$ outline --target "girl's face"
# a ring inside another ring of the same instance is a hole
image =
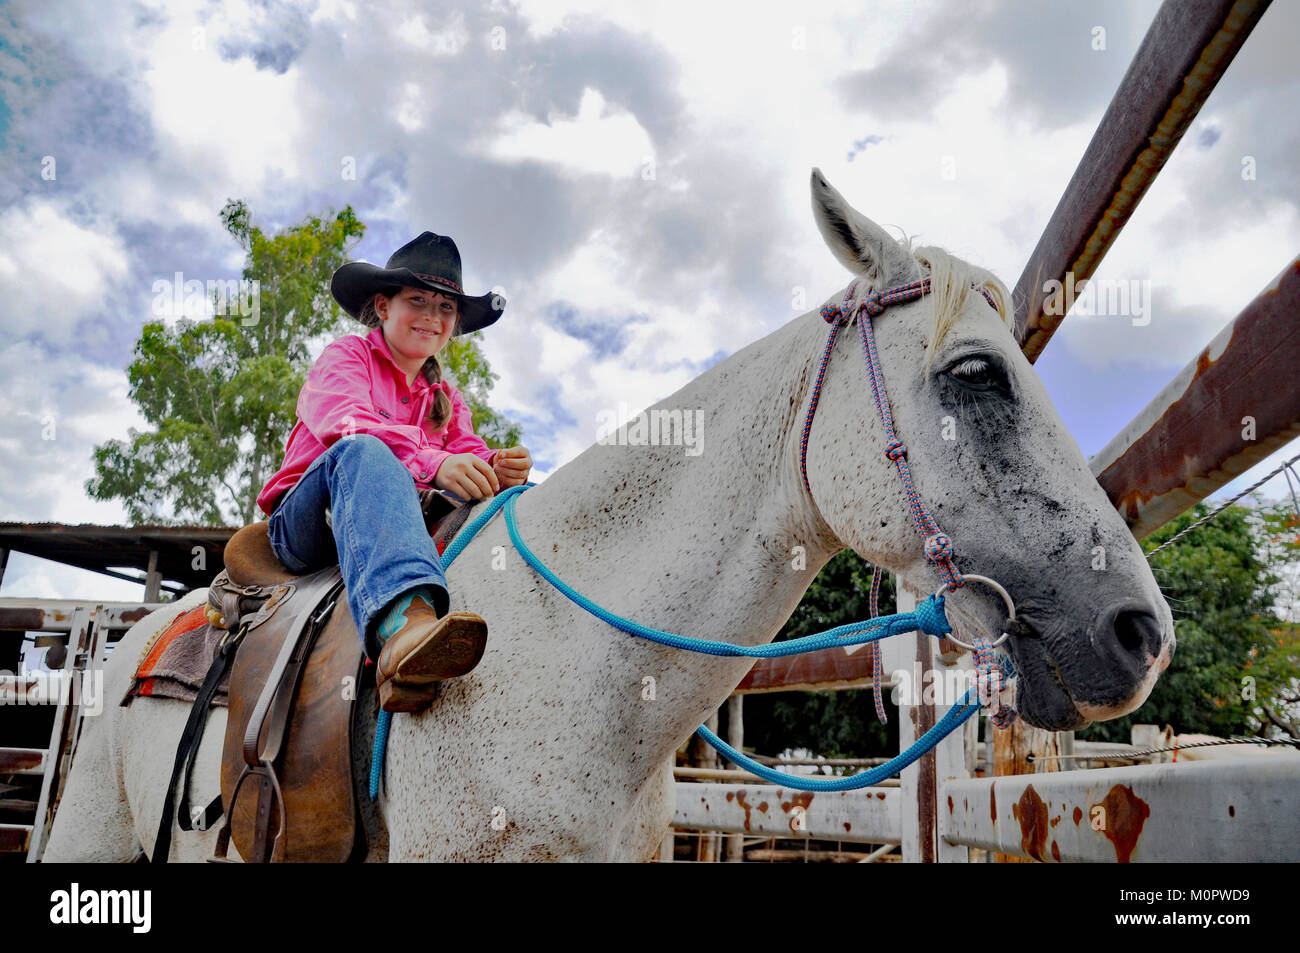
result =
[[[423,361],[441,351],[455,330],[458,313],[458,304],[455,298],[421,289],[405,287],[394,298],[385,298],[382,294],[376,297],[375,310],[381,320],[385,339],[394,354],[413,363]]]

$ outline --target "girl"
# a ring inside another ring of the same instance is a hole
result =
[[[462,291],[460,254],[451,238],[426,231],[394,253],[383,269],[365,262],[347,262],[334,273],[330,290],[343,309],[372,330],[364,338],[350,335],[330,344],[315,363],[301,391],[283,465],[264,487],[256,502],[269,516],[268,534],[274,552],[289,570],[300,574],[338,562],[365,653],[377,664],[376,680],[382,707],[388,711],[420,711],[433,702],[438,681],[470,672],[482,657],[487,634],[485,621],[475,613],[451,612],[442,564],[423,520],[419,492],[432,487],[479,500],[526,481],[532,462],[526,447],[492,450],[473,432],[470,411],[456,388],[443,380],[437,355],[451,337],[494,324],[505,306],[500,295],[467,296]]]

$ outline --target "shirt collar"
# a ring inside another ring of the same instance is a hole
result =
[[[405,373],[397,364],[383,334],[382,324],[374,328],[366,335],[366,339],[374,351],[383,355],[392,366],[400,381],[405,382]],[[419,392],[430,386],[422,373],[417,373],[410,386],[412,392]]]

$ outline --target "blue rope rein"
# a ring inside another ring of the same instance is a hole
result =
[[[941,637],[953,631],[945,616],[943,595],[934,595],[911,611],[848,624],[801,638],[755,646],[691,638],[645,626],[622,617],[598,605],[563,582],[529,548],[519,534],[515,511],[516,496],[535,484],[531,482],[505,490],[456,536],[443,555],[443,565],[448,568],[474,537],[502,507],[512,543],[527,563],[564,595],[590,613],[622,631],[665,646],[714,656],[764,658],[784,657],[831,647],[873,643],[890,636],[915,631]],[[854,790],[894,775],[934,748],[943,738],[979,710],[971,691],[913,746],[886,764],[850,777],[828,780],[811,779],[777,772],[736,751],[702,725],[696,732],[729,760],[760,777],[802,790],[821,791]],[[378,798],[391,713],[380,711],[372,755],[369,791],[371,799]]]
[[[529,482],[522,485],[509,488],[501,494],[496,495],[489,505],[479,515],[460,531],[441,556],[444,570],[450,566],[465,547],[510,497],[536,484]],[[378,799],[388,735],[393,714],[386,711],[379,711],[373,745],[369,789],[369,795],[372,800]]]
[[[507,527],[513,543],[528,564],[567,597],[587,611],[620,630],[669,647],[716,656],[771,658],[801,654],[825,648],[869,643],[894,635],[919,630],[935,636],[946,635],[952,631],[944,613],[944,596],[932,596],[913,611],[844,625],[819,633],[787,641],[755,646],[745,646],[724,642],[691,638],[645,626],[622,617],[596,604],[570,587],[551,572],[521,539],[515,519],[514,500],[512,495],[505,504]]]
[[[525,544],[519,534],[514,511],[515,497],[535,483],[525,483],[498,494],[483,512],[462,531],[444,553],[443,566],[448,567],[483,526],[504,506],[510,539],[527,563],[569,599],[621,631],[670,647],[716,656],[771,658],[799,654],[831,647],[873,643],[890,636],[916,630],[940,637],[953,631],[945,616],[943,595],[933,595],[912,612],[876,617],[877,576],[873,573],[871,619],[784,642],[749,646],[691,638],[640,625],[596,605],[555,576]],[[930,292],[930,277],[874,293],[852,308],[857,280],[849,285],[842,306],[827,305],[819,312],[831,329],[821,358],[800,440],[800,469],[805,489],[811,492],[806,469],[806,455],[811,427],[825,373],[838,331],[857,318],[863,354],[877,412],[886,436],[885,456],[896,465],[916,531],[924,538],[924,555],[937,569],[948,592],[964,586],[964,578],[956,566],[951,541],[929,512],[912,479],[905,446],[897,436],[885,388],[871,320],[892,305],[913,301]],[[703,725],[696,732],[733,763],[762,778],[806,791],[850,790],[871,785],[902,770],[929,751],[981,707],[971,701],[974,688],[931,729],[904,752],[886,764],[850,777],[827,780],[809,779],[776,772],[728,746]],[[996,662],[988,640],[976,638],[977,685],[994,699],[1002,678],[1015,677],[1007,657]],[[391,713],[379,712],[370,775],[370,798],[378,798]],[[878,715],[885,720],[880,688],[881,669],[878,643],[873,645],[873,684]],[[1002,728],[1015,716],[1013,711],[998,711],[994,721]],[[984,288],[975,286],[996,310],[996,303]]]
[[[732,763],[765,780],[800,790],[820,793],[850,791],[877,784],[897,774],[932,750],[949,734],[963,724],[981,708],[975,697],[975,689],[969,689],[960,701],[954,706],[930,729],[903,752],[884,764],[849,776],[830,779],[819,779],[785,773],[764,765],[745,755],[722,740],[702,724],[696,733]]]
[[[967,721],[980,710],[979,687],[972,687],[936,724],[899,755],[884,764],[849,776],[832,779],[819,779],[793,775],[778,771],[751,758],[729,745],[703,725],[696,732],[728,760],[740,768],[765,780],[800,790],[816,792],[837,792],[855,790],[876,784],[899,773],[932,750],[948,735]],[[992,661],[992,649],[988,648],[984,669],[978,677],[988,679],[993,671],[1002,679],[993,683],[994,690],[1015,674],[1010,658],[1002,655],[997,661]],[[977,644],[988,645],[987,639],[978,639]]]

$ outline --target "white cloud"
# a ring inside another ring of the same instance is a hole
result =
[[[55,355],[30,341],[17,341],[0,349],[0,377],[8,385],[0,394],[0,516],[0,520],[120,523],[126,513],[120,502],[102,502],[89,499],[82,486],[93,474],[92,447],[111,438],[125,439],[127,427],[145,428],[145,422],[128,398],[125,371],[89,365],[70,352]]]
[[[1094,370],[1112,366],[1159,368],[1180,368],[1190,361],[1275,278],[1300,246],[1300,217],[1295,206],[1277,202],[1256,218],[1221,231],[1184,228],[1181,224],[1195,218],[1194,197],[1184,193],[1177,203],[1168,202],[1170,196],[1179,196],[1177,171],[1156,193],[1158,201],[1152,208],[1140,208],[1096,273],[1096,280],[1116,282],[1150,282],[1150,308],[1137,325],[1127,316],[1067,317],[1057,334],[1086,367]],[[1161,204],[1169,213],[1159,215]]]
[[[311,14],[311,22],[344,21],[356,21],[358,10],[357,5],[346,0],[319,0]]]
[[[521,112],[511,111],[500,117],[495,138],[477,147],[481,154],[504,160],[532,159],[553,164],[570,173],[585,174],[599,173],[617,177],[634,177],[653,159],[654,149],[648,133],[631,113],[610,107],[599,90],[587,87],[583,91],[576,115],[572,119],[552,112],[544,124]]]
[[[470,40],[463,13],[458,13],[451,17],[449,26],[439,30],[430,30],[423,14],[418,14],[405,20],[397,27],[396,35],[405,44],[421,51],[439,56],[457,56]]]
[[[428,110],[425,104],[425,88],[414,82],[408,82],[403,85],[400,98],[393,108],[393,115],[397,122],[410,134],[423,128]]]
[[[149,45],[143,78],[147,108],[162,151],[176,164],[184,165],[197,180],[208,184],[209,204],[218,209],[225,196],[218,192],[237,182],[244,193],[274,171],[295,178],[299,173],[303,131],[299,108],[299,73],[293,65],[283,74],[260,69],[248,57],[225,61],[220,54],[220,39],[238,20],[219,7],[213,18],[203,23],[195,12],[171,9],[172,18]]]
[[[126,82],[153,133],[137,159],[119,159],[91,172],[77,199],[101,216],[102,227],[42,198],[0,213],[0,300],[8,339],[47,326],[69,345],[67,330],[128,273],[120,233],[209,230],[186,254],[221,254],[234,275],[240,265],[215,216],[227,196],[247,197],[260,223],[274,230],[310,209],[353,202],[373,235],[469,225],[422,198],[443,170],[467,167],[434,148],[450,133],[473,143],[480,182],[545,187],[551,174],[589,179],[600,202],[581,207],[583,229],[566,229],[565,210],[528,225],[539,248],[566,234],[584,236],[544,268],[511,275],[512,334],[489,330],[481,341],[501,378],[492,400],[505,410],[531,411],[530,396],[550,386],[578,423],[533,453],[564,462],[595,440],[593,405],[645,407],[682,386],[693,372],[678,363],[736,350],[791,318],[788,288],[804,287],[810,307],[849,279],[818,237],[808,208],[808,170],[816,164],[862,213],[990,268],[1012,286],[1096,127],[1110,91],[1097,89],[1094,108],[1074,124],[1045,131],[1010,103],[1011,57],[994,56],[975,74],[955,73],[941,100],[911,112],[846,104],[836,83],[848,72],[884,62],[898,37],[935,13],[936,4],[703,4],[693,0],[638,5],[606,0],[498,2],[436,18],[403,3],[364,9],[348,0],[323,0],[309,12],[314,32],[284,73],[220,56],[223,37],[283,40],[258,27],[269,14],[260,4],[168,4],[164,21],[136,27],[133,14],[70,1],[32,12],[90,70]],[[1271,278],[1300,239],[1295,203],[1281,200],[1257,209],[1239,177],[1214,177],[1215,150],[1197,151],[1189,134],[1111,251],[1097,276],[1151,278],[1157,308],[1150,327],[1127,330],[1070,317],[1057,337],[1084,372],[1141,356],[1159,379],[1191,356]],[[35,393],[0,401],[0,448],[12,464],[0,506],[23,514],[75,514],[81,484],[91,443],[124,432],[132,413],[122,376],[38,377]],[[598,360],[588,344],[547,325],[541,315],[557,300],[577,307],[584,321],[648,317],[627,327],[623,352]],[[1270,126],[1211,100],[1203,120],[1224,127],[1219,152],[1239,153]],[[434,78],[452,56],[470,60],[498,23],[512,30],[506,55],[441,85]],[[76,278],[53,275],[66,308],[19,286],[18,276],[62,258],[76,261]],[[60,455],[33,455],[30,434],[51,406],[60,414]],[[635,74],[585,40],[593,32],[658,66]],[[7,349],[0,367],[28,382],[41,354]],[[178,255],[141,263],[150,279],[190,266]],[[1234,221],[1196,219],[1203,202],[1241,211]],[[341,156],[355,156],[361,181],[339,182]],[[1255,36],[1225,81],[1241,76],[1262,36]],[[92,34],[75,27],[94,14],[110,24]],[[654,241],[669,270],[644,264]],[[674,241],[701,250],[673,261]],[[654,156],[656,179],[640,178],[646,156]],[[854,143],[875,135],[880,140],[846,158]],[[555,109],[539,121],[538,103]]]
[[[84,368],[81,381],[77,384],[83,399],[79,409],[68,414],[63,426],[70,435],[83,440],[100,442],[111,437],[125,437],[128,427],[143,430],[148,428],[148,423],[128,396],[129,383],[123,370],[91,365]]]
[[[95,189],[106,201],[111,201],[113,214],[122,222],[139,223],[151,228],[188,225],[206,229],[220,228],[216,212],[220,206],[211,204],[206,198],[193,193],[178,192],[173,181],[159,177],[157,166],[143,159],[122,162],[100,170]]]
[[[36,199],[0,213],[0,311],[9,338],[39,332],[52,342],[71,344],[71,333],[80,319],[98,312],[104,305],[106,292],[127,277],[128,259],[114,230],[103,222],[88,226],[79,224],[52,201]]]
[[[144,586],[87,570],[15,552],[11,555],[0,592],[5,598],[52,599],[73,599],[81,601],[112,601],[133,602],[143,600]]]

